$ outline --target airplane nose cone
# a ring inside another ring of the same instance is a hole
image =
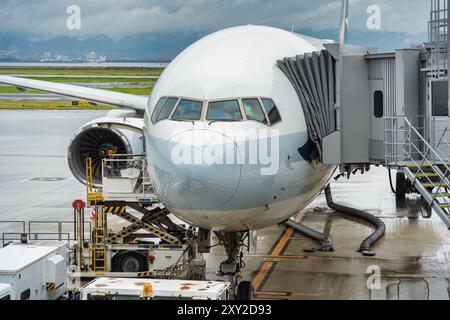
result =
[[[168,156],[166,160],[168,176],[164,188],[165,199],[169,206],[179,209],[190,210],[209,210],[219,208],[228,202],[234,195],[239,185],[241,177],[240,152],[235,141],[223,134],[215,131],[197,129],[185,131],[174,135],[167,143]]]

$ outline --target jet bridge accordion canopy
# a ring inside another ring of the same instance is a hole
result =
[[[327,136],[336,131],[336,116],[335,112],[336,96],[336,61],[326,49],[319,52],[314,52],[294,57],[288,57],[278,61],[277,62],[278,67],[285,73],[294,87],[297,93],[303,109],[310,139],[311,139],[317,148],[318,153],[322,158],[322,138]]]

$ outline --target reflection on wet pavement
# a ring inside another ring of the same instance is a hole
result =
[[[320,195],[314,202],[303,211],[303,223],[319,231],[329,232],[333,237],[336,251],[331,253],[305,253],[303,249],[318,248],[319,244],[298,233],[277,226],[258,232],[258,247],[255,254],[248,255],[245,276],[253,279],[259,299],[370,299],[374,300],[437,299],[449,299],[450,258],[450,232],[435,214],[429,219],[423,218],[420,197],[410,194],[405,202],[397,203],[390,189],[386,170],[382,168],[373,168],[369,174],[353,176],[349,181],[342,179],[332,184],[333,196],[336,203],[365,210],[383,219],[387,228],[386,234],[373,248],[378,254],[374,257],[364,257],[356,251],[361,243],[373,230],[372,226],[362,221],[328,209],[324,195]],[[381,276],[378,283],[372,275],[373,270],[379,270]],[[212,254],[218,262],[223,258],[219,250]],[[373,290],[369,290],[368,285],[377,285]]]

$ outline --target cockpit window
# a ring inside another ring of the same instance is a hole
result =
[[[272,99],[263,98],[262,101],[265,109],[269,117],[270,124],[273,125],[277,124],[277,123],[281,122],[281,117],[277,108],[275,104]]]
[[[186,98],[168,97],[161,97],[155,106],[150,120],[155,123],[165,119],[170,119],[176,121],[243,121],[245,113],[245,120],[255,121],[272,126],[282,121],[280,114],[273,100],[269,98],[253,97],[255,98],[231,98],[226,100],[214,101],[205,101]],[[207,110],[203,111],[203,104],[207,105]]]
[[[156,122],[160,121],[164,119],[168,119],[172,111],[178,100],[177,98],[165,98],[165,100],[161,107],[159,109],[159,113],[157,114],[155,122]],[[155,110],[154,114],[158,111],[157,109],[159,102],[155,108]]]
[[[157,116],[158,116],[160,112],[162,107],[167,99],[168,98],[162,97],[164,98],[160,98],[160,99],[156,105],[154,109],[153,113],[151,117],[151,121],[154,123],[156,122]]]
[[[260,122],[267,124],[267,120],[265,115],[261,107],[261,105],[257,98],[253,99],[242,99],[243,106],[248,120],[252,120]]]
[[[201,116],[202,108],[202,102],[183,99],[182,99],[175,110],[175,111],[172,117],[173,120],[200,120]]]
[[[239,104],[237,100],[227,100],[221,101],[210,102],[208,108],[207,116],[206,120],[217,121],[241,121],[243,118],[240,109]]]

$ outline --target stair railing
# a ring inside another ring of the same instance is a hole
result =
[[[420,175],[425,179],[432,189],[436,189],[437,192],[433,193],[433,202],[438,197],[446,200],[446,205],[450,205],[447,201],[448,198],[447,193],[442,193],[442,187],[448,183],[447,177],[450,172],[450,158],[444,154],[440,155],[426,140],[411,123],[407,117],[386,117],[385,134],[385,152],[386,164],[389,166],[396,166],[403,167],[411,164],[418,168],[415,174],[415,181]],[[429,173],[423,170],[425,166],[433,168],[437,165],[444,167],[446,171],[442,172],[439,168],[433,172],[438,176],[440,181],[437,183],[430,178]],[[440,140],[439,145],[445,141],[445,131]]]

